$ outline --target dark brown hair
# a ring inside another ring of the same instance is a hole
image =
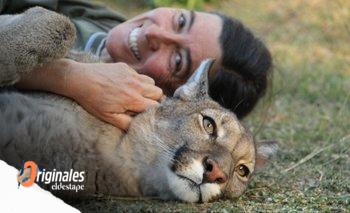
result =
[[[272,60],[271,55],[264,43],[239,21],[233,18],[221,14],[215,13],[217,15],[222,19],[223,26],[220,38],[220,42],[222,50],[222,59],[221,66],[214,78],[210,80],[209,92],[211,97],[218,102],[224,107],[234,112],[238,118],[242,118],[252,111],[252,110],[260,98],[264,95],[268,85],[268,78],[269,74],[272,70]]]

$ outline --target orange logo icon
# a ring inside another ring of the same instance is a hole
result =
[[[18,186],[23,185],[21,186],[27,187],[32,186],[35,181],[37,175],[38,167],[36,163],[32,161],[29,161],[25,162],[18,175],[17,176]]]

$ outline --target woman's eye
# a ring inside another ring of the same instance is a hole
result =
[[[242,165],[239,165],[236,169],[237,173],[242,177],[247,177],[250,173],[249,169],[244,165],[240,164]]]
[[[178,28],[179,30],[183,28],[185,26],[186,22],[186,21],[185,17],[183,13],[181,13],[181,14],[178,21]]]
[[[182,61],[182,57],[181,54],[177,53],[176,52],[175,59],[175,71],[177,71],[181,70]]]
[[[205,116],[203,118],[203,126],[206,132],[210,135],[215,135],[216,131],[216,128],[214,120],[212,118]]]

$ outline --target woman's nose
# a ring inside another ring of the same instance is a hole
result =
[[[151,26],[145,31],[145,35],[148,42],[149,47],[154,51],[158,50],[162,44],[168,45],[173,44],[179,43],[181,40],[180,35],[174,33],[156,26]]]

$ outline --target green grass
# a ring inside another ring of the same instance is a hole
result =
[[[222,11],[241,20],[265,40],[273,54],[275,67],[273,79],[273,87],[265,98],[251,115],[243,121],[246,125],[250,127],[257,139],[276,139],[279,143],[279,152],[268,167],[258,174],[251,183],[247,192],[237,200],[228,200],[205,204],[187,204],[175,202],[165,202],[154,200],[139,200],[104,198],[88,201],[75,205],[81,209],[87,211],[154,211],[158,212],[171,211],[188,211],[193,212],[200,211],[227,212],[276,211],[280,212],[299,211],[350,212],[350,206],[350,43],[350,2],[346,0],[314,0],[310,1],[294,0],[287,1],[281,0],[270,1],[266,0],[226,0],[204,5],[206,9]],[[110,0],[107,2],[116,9],[120,8],[133,14],[146,10],[139,6],[121,5]],[[303,163],[297,164],[311,154],[316,154]]]

